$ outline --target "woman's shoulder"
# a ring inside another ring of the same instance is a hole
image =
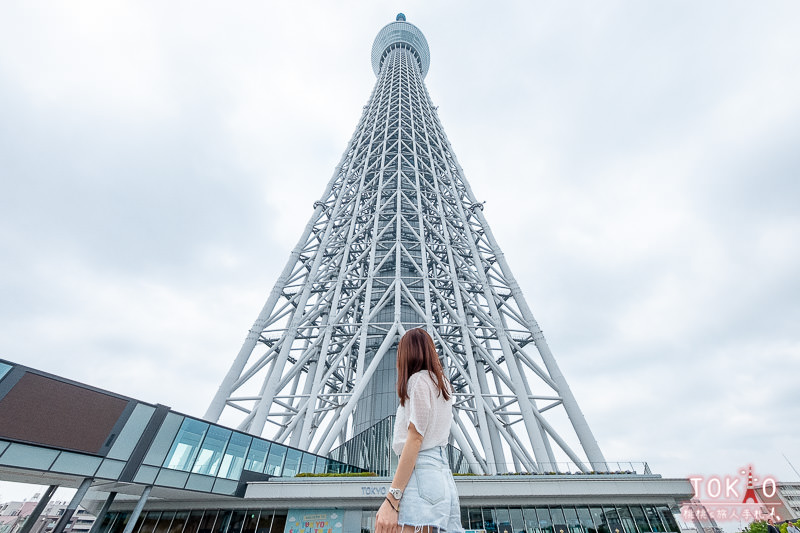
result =
[[[437,387],[433,379],[430,374],[427,370],[421,370],[409,376],[408,383],[408,388],[410,389],[418,384],[422,385],[423,384],[430,388]]]

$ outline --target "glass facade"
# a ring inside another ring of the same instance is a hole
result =
[[[134,481],[187,489],[224,494],[233,494],[243,471],[272,476],[292,477],[300,473],[350,473],[363,472],[361,468],[235,431],[199,420],[170,413],[156,436]]]
[[[255,509],[227,510],[208,509],[206,510],[180,511],[152,511],[142,513],[133,528],[133,533],[284,533],[287,510]],[[104,517],[98,533],[122,533],[130,516],[130,512],[111,512]]]
[[[626,533],[643,533],[676,532],[680,531],[673,515],[666,505],[629,505],[585,506],[546,506],[524,507],[503,506],[481,507],[461,507],[462,526],[467,530],[484,531],[488,533],[596,533],[603,531]],[[208,509],[188,511],[151,511],[142,513],[133,528],[133,533],[283,533],[286,522],[287,510],[259,509],[240,509],[228,510]],[[98,533],[122,533],[129,516],[129,512],[110,512],[103,518]],[[374,532],[376,508],[361,511],[361,533]]]

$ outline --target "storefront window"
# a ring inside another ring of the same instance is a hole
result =
[[[140,520],[139,528],[134,527],[133,532],[144,533],[152,533],[159,518],[162,513],[157,511],[152,513],[152,511],[145,514],[140,515]]]
[[[552,521],[549,509],[547,508],[537,507],[536,512],[538,520],[538,526],[541,533],[553,533]]]
[[[272,531],[273,515],[273,510],[262,510],[259,519],[257,528],[255,533],[269,533]],[[273,530],[277,532],[279,530]]]
[[[564,513],[561,507],[554,507],[550,508],[551,516],[553,523],[554,533],[568,533],[568,529],[565,518]]]
[[[468,508],[469,526],[470,529],[484,529],[482,510],[479,508]]]
[[[187,520],[184,528],[183,533],[198,533],[199,528],[203,515],[203,511],[192,511],[189,516]]]
[[[520,508],[511,508],[510,511],[511,523],[513,531],[518,532],[525,532],[525,526],[522,509]]]
[[[167,533],[170,529],[170,527],[175,515],[175,512],[163,512],[154,529],[154,533]]]
[[[598,507],[590,507],[590,512],[592,516],[592,519],[598,532],[599,533],[609,533],[609,529],[607,520],[602,509]]]
[[[174,517],[171,524],[169,529],[169,533],[184,533],[185,526],[189,516],[189,512],[177,512]]]
[[[597,530],[591,516],[589,509],[586,507],[577,507],[576,509],[578,516],[578,518],[584,531],[587,533],[597,533]]]
[[[523,508],[523,516],[525,523],[525,533],[539,533],[538,519],[534,508]]]
[[[564,507],[563,510],[565,517],[567,526],[570,533],[583,533],[581,527],[580,521],[578,517],[576,509],[571,507]]]
[[[676,522],[674,515],[668,507],[664,506],[659,506],[658,510],[661,517],[663,523],[668,531],[679,532],[680,530]]]
[[[627,506],[618,506],[617,509],[621,522],[626,533],[637,533],[637,530],[631,514]]]
[[[216,521],[214,528],[214,533],[227,533],[230,523],[232,514],[232,510],[220,510],[219,514]]]
[[[198,529],[198,533],[211,533],[214,529],[215,524],[218,513],[216,510],[206,510]]]
[[[641,506],[635,505],[629,507],[630,511],[639,531],[642,533],[647,533],[651,531],[650,527],[648,523],[643,510]]]
[[[645,513],[649,523],[652,531],[656,533],[660,533],[666,531],[654,507],[650,506],[644,506]]]

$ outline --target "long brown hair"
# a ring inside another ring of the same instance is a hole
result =
[[[445,400],[450,400],[450,394],[439,358],[433,340],[425,330],[420,328],[416,328],[407,331],[400,340],[397,349],[397,369],[398,373],[397,390],[401,405],[405,406],[405,401],[409,398],[407,390],[409,377],[422,370],[427,370]]]

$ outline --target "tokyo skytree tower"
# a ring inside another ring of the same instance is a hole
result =
[[[240,429],[322,455],[394,414],[397,406],[395,360],[397,340],[408,328],[423,327],[432,335],[453,388],[455,403],[451,440],[476,472],[548,471],[565,462],[582,471],[603,470],[605,459],[533,316],[455,156],[423,81],[430,67],[429,47],[421,31],[402,15],[379,31],[372,48],[372,66],[378,80],[347,148],[277,282],[204,416],[211,421],[232,420]]]

